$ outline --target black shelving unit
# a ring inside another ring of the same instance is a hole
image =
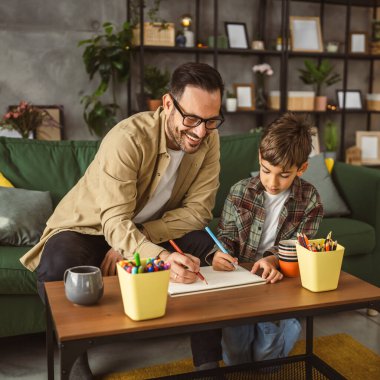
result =
[[[256,56],[259,62],[263,62],[268,57],[278,58],[280,62],[280,110],[264,110],[240,111],[231,113],[226,112],[227,118],[232,118],[236,115],[248,115],[257,119],[257,125],[262,125],[265,117],[286,112],[287,108],[288,80],[292,59],[301,58],[312,58],[320,60],[326,58],[343,62],[342,77],[342,90],[346,93],[347,87],[350,61],[365,61],[370,63],[370,69],[368,85],[368,92],[372,92],[374,76],[374,62],[380,59],[380,55],[348,53],[348,41],[351,29],[351,19],[353,15],[352,7],[373,8],[374,19],[379,0],[271,0],[281,7],[281,18],[280,31],[284,47],[282,51],[266,50],[262,51],[247,49],[218,48],[216,42],[214,48],[149,46],[140,45],[132,49],[132,53],[137,53],[139,60],[139,67],[140,93],[144,94],[143,82],[145,55],[158,52],[170,54],[183,54],[188,61],[190,56],[198,63],[204,55],[212,56],[214,68],[218,68],[220,57],[228,55],[245,57]],[[292,3],[314,3],[319,4],[319,15],[321,23],[322,35],[325,21],[326,5],[340,5],[345,12],[345,31],[344,52],[335,53],[323,52],[295,52],[288,49],[288,43],[290,39],[289,24],[290,9]],[[352,114],[357,114],[366,116],[366,130],[370,129],[372,114],[379,114],[380,112],[363,109],[353,110],[344,108],[336,111],[307,111],[315,116],[317,126],[319,127],[321,116],[341,115],[341,139],[340,144],[341,150],[345,148],[345,138],[346,116]],[[258,7],[257,11],[259,15],[257,28],[258,37],[264,40],[268,14],[268,0],[257,0]],[[213,13],[213,28],[214,42],[219,34],[218,25],[220,4],[223,0],[207,0],[212,3]],[[201,7],[200,0],[194,0],[195,4],[195,41],[199,41],[201,26],[199,21]],[[140,0],[140,25],[144,24],[144,13],[143,0]],[[128,114],[132,113],[130,101],[131,97],[131,83],[128,83]],[[144,28],[140,28],[140,41],[144,41]],[[130,0],[127,0],[127,10],[130,5]],[[269,41],[265,41],[265,45],[269,46]]]

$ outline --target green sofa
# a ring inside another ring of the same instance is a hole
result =
[[[380,287],[380,278],[378,271],[380,264],[380,240],[375,237],[380,235],[380,170],[352,166],[337,162],[333,171],[333,179],[352,212],[349,217],[323,219],[320,229],[319,236],[325,236],[328,231],[333,230],[335,238],[346,248],[343,269]],[[93,158],[99,145],[99,141],[45,141],[14,139],[0,137],[0,171],[18,188],[33,190],[50,191],[54,207],[79,178],[80,178]],[[28,271],[20,264],[19,259],[29,247],[15,247],[0,245],[0,330],[0,337],[40,332],[45,329],[44,307],[36,292],[36,281],[35,274]],[[259,170],[257,153],[260,135],[256,132],[242,135],[221,136],[221,163],[220,186],[214,211],[214,219],[211,224],[215,226],[223,208],[224,200],[231,186],[239,180],[249,176],[251,171]]]

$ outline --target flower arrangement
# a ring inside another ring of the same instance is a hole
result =
[[[253,66],[252,69],[253,71],[256,75],[256,89],[255,100],[256,108],[261,109],[265,109],[267,105],[266,97],[264,91],[264,77],[267,76],[272,76],[274,72],[271,66],[267,63],[261,63],[263,64],[258,64]]]
[[[272,76],[274,72],[273,71],[272,67],[267,63],[261,63],[263,64],[254,65],[252,68],[253,72],[260,75],[260,74],[263,75]]]
[[[5,114],[0,122],[0,128],[5,129],[14,130],[18,132],[24,138],[28,138],[30,133],[30,132],[34,131],[42,124],[45,119],[49,117],[48,113],[45,111],[40,109],[25,101],[21,101],[18,106]]]

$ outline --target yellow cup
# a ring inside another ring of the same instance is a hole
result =
[[[313,252],[297,244],[297,253],[301,280],[302,286],[307,289],[314,292],[319,292],[333,290],[337,288],[344,254],[344,247],[338,244],[336,250],[325,252]],[[325,239],[316,239],[314,240],[310,240],[310,243],[324,244]]]
[[[117,269],[125,314],[129,316],[133,320],[137,321],[151,319],[165,316],[168,293],[170,270],[166,270],[136,274],[131,274],[122,268],[118,262]],[[141,264],[145,265],[147,259],[141,259]]]

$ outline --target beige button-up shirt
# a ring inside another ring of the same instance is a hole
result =
[[[220,157],[219,135],[215,130],[207,136],[196,153],[185,154],[178,170],[178,174],[171,197],[164,207],[161,217],[142,224],[147,237],[138,230],[132,220],[145,205],[154,192],[169,163],[170,157],[167,151],[165,129],[166,117],[161,107],[155,113],[149,112],[140,113],[120,122],[105,136],[94,159],[89,166],[84,175],[59,203],[49,220],[39,243],[25,254],[19,261],[33,272],[38,266],[44,245],[51,236],[59,231],[68,230],[86,234],[103,235],[110,246],[122,253],[125,258],[131,258],[137,250],[143,258],[154,257],[163,250],[157,243],[178,238],[191,231],[202,229],[211,220],[217,190],[219,185]]]

